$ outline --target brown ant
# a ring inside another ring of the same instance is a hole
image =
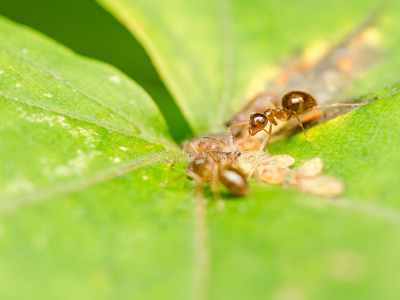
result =
[[[299,91],[291,91],[283,96],[282,99],[281,108],[271,108],[266,110],[262,113],[253,113],[250,117],[249,121],[235,124],[228,128],[230,133],[232,128],[238,126],[249,125],[249,134],[252,136],[256,135],[258,132],[263,131],[268,134],[267,147],[267,152],[272,131],[272,125],[278,125],[277,121],[281,121],[286,122],[295,118],[300,126],[308,142],[311,142],[307,135],[299,116],[318,108],[337,106],[353,106],[364,105],[365,103],[348,104],[344,103],[337,103],[329,105],[317,106],[317,103],[313,96],[305,92]],[[269,124],[269,128],[268,131],[264,128]]]
[[[234,165],[237,158],[241,155],[240,151],[223,151],[220,147],[215,145],[215,141],[224,144],[223,142],[212,138],[203,138],[195,145],[191,143],[194,153],[185,174],[196,182],[196,189],[201,194],[201,184],[208,183],[214,196],[217,201],[217,204],[221,209],[224,205],[218,190],[218,184],[220,183],[228,189],[233,194],[237,196],[244,196],[248,194],[248,183],[244,174]],[[204,142],[204,139],[214,140],[214,142]],[[191,154],[192,152],[187,150],[185,152]]]

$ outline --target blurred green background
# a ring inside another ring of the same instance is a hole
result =
[[[106,62],[115,66],[132,78],[148,92],[157,104],[166,119],[173,137],[178,143],[188,138],[191,131],[181,112],[175,103],[159,77],[150,59],[142,47],[126,28],[110,15],[93,0],[55,0],[51,1],[45,0],[13,0],[11,1],[3,1],[0,7],[0,14],[13,20],[37,30],[65,45],[80,54]]]

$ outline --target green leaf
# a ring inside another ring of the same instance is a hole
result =
[[[0,18],[0,97],[1,107],[0,130],[0,252],[1,278],[0,299],[30,299],[33,292],[43,299],[58,298],[91,298],[109,293],[106,287],[129,269],[124,260],[130,258],[131,247],[148,235],[156,235],[159,228],[156,224],[143,231],[139,230],[134,233],[154,213],[161,224],[169,214],[162,199],[167,198],[155,179],[160,175],[163,181],[170,176],[176,176],[176,172],[170,172],[169,164],[163,164],[165,159],[179,153],[170,141],[164,120],[147,94],[121,72],[107,65],[80,57],[63,47],[33,31]],[[120,263],[124,270],[120,274],[115,268],[114,259]],[[170,198],[171,205],[180,206],[180,198]],[[119,287],[123,295],[123,285],[129,285],[126,277]],[[155,201],[149,203],[144,200],[150,193]],[[184,225],[183,229],[173,228],[174,235],[186,230]],[[146,256],[146,251],[136,257],[139,262]],[[114,254],[108,245],[118,245]],[[146,214],[142,204],[149,204]],[[105,229],[103,233],[96,231],[101,227]],[[111,290],[112,296],[116,297],[115,290]],[[85,215],[89,210],[92,217]],[[128,212],[133,209],[137,215]],[[127,244],[122,248],[120,242]],[[111,226],[111,220],[117,221]],[[94,185],[96,190],[90,191]]]
[[[1,56],[0,69],[0,98],[2,110],[1,129],[1,153],[0,158],[2,187],[0,193],[4,210],[6,204],[10,203],[11,207],[16,206],[14,199],[27,196],[31,202],[68,189],[77,189],[81,186],[90,185],[108,178],[141,166],[145,160],[156,160],[150,156],[177,148],[171,143],[164,120],[148,95],[130,79],[114,68],[82,57],[36,33],[0,18],[0,52]],[[121,168],[127,162],[133,164]]]
[[[400,164],[400,132],[394,129],[400,127],[400,85],[376,92],[379,97],[395,91],[393,96],[382,99],[342,116],[308,130],[309,137],[314,141],[309,145],[301,133],[286,140],[271,145],[271,153],[276,154],[288,154],[294,156],[298,162],[320,156],[324,163],[325,173],[343,179],[347,189],[341,199],[323,199],[276,187],[254,187],[250,199],[246,201],[230,201],[226,215],[212,213],[209,223],[212,264],[211,283],[212,298],[259,299],[377,299],[384,295],[384,299],[398,299],[400,291],[397,283],[399,263],[396,257],[400,247],[398,236],[400,232],[399,175],[396,166]]]
[[[0,94],[6,98],[50,111],[58,113],[120,132],[134,136],[140,136],[155,140],[169,141],[166,125],[157,108],[146,93],[126,76],[111,66],[93,62],[88,59],[82,59],[66,48],[49,41],[46,37],[32,33],[1,19],[0,43],[1,47],[1,60],[0,64],[2,89]]]
[[[318,156],[323,158],[326,173],[342,178],[347,186],[343,199],[329,200],[278,187],[265,186],[252,182],[252,194],[246,199],[226,198],[227,212],[218,212],[213,202],[208,206],[206,220],[194,203],[192,183],[182,177],[187,163],[177,160],[177,152],[168,142],[165,125],[149,98],[119,72],[103,65],[83,59],[31,31],[1,19],[1,86],[0,169],[0,299],[26,299],[38,294],[43,299],[160,299],[187,299],[195,294],[217,299],[378,299],[398,299],[400,294],[398,283],[399,226],[400,222],[398,175],[395,168],[400,162],[399,150],[400,98],[398,93],[308,130],[313,142],[310,146],[300,134],[270,146],[274,154],[289,153],[299,161]],[[247,16],[248,20],[260,20],[255,29],[264,24],[257,16],[277,18],[272,24],[281,24],[281,30],[271,30],[281,42],[272,46],[271,56],[242,66],[244,73],[235,72],[235,89],[243,89],[264,68],[277,64],[298,47],[306,46],[318,37],[342,39],[344,27],[350,30],[365,14],[357,6],[360,2],[348,3],[348,10],[341,12],[339,4],[322,5],[310,1],[306,7],[292,2],[275,4],[275,10],[288,14],[267,13],[232,1],[239,8],[256,14]],[[214,111],[197,101],[202,98],[219,107],[221,97],[208,98],[204,96],[181,102],[199,106],[192,122],[199,131],[221,126],[224,118],[229,119],[240,100],[239,96],[222,116],[209,117]],[[247,50],[233,60],[259,59],[268,49],[245,48],[255,42],[264,45],[264,34],[234,46],[237,52],[243,47]],[[298,22],[305,33],[299,36],[284,30],[285,20],[297,16],[306,21],[312,12],[325,23]],[[222,71],[213,72],[213,61],[198,64],[207,70],[212,85]],[[374,98],[399,91],[400,85],[374,92]],[[177,22],[189,4],[182,3],[182,12],[172,2]],[[214,24],[188,15],[190,19],[212,30]],[[141,110],[133,110],[126,102],[134,97],[137,106],[148,105]],[[193,68],[189,68],[187,81],[191,82]],[[196,10],[201,11],[203,3],[197,2]],[[190,87],[176,83],[177,89]],[[77,95],[71,89],[85,91]],[[241,38],[247,37],[245,27]],[[244,94],[235,90],[232,95]],[[102,103],[94,102],[92,95]]]
[[[316,2],[311,0],[282,2],[261,0],[252,2],[223,0],[189,1],[171,0],[167,5],[162,1],[132,0],[98,0],[135,34],[148,51],[160,73],[195,132],[200,133],[220,131],[224,125],[243,105],[244,100],[255,87],[264,84],[275,75],[280,63],[298,54],[299,50],[321,41],[336,44],[358,26],[366,16],[375,9],[375,1],[364,0],[352,1],[330,1]]]

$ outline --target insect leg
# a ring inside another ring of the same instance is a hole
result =
[[[264,148],[269,137],[265,137],[257,153],[256,159],[252,167],[252,168],[248,174],[248,175],[247,179],[250,180],[253,175],[255,171],[255,170],[259,164],[260,158],[264,150]],[[268,152],[265,153],[268,154]]]
[[[305,130],[303,125],[298,115],[296,114],[298,113],[294,113],[294,115],[298,122],[308,142],[311,143],[311,141],[308,137]]]
[[[210,183],[210,187],[217,204],[217,208],[221,211],[225,209],[225,204],[221,197],[221,196],[218,189],[218,184],[219,180],[218,173],[218,166],[216,163],[213,168],[212,178]]]
[[[265,129],[262,130],[268,134],[268,137],[266,147],[266,153],[268,153],[270,139],[272,134],[272,125],[273,125],[271,122],[268,133]]]

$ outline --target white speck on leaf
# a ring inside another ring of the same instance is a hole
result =
[[[25,48],[21,51],[25,54],[28,53],[28,49],[26,48]]]
[[[146,181],[147,179],[148,181],[148,176],[144,175],[142,176],[142,180]]]
[[[15,85],[17,88],[21,87],[21,85],[22,84],[18,83]]]
[[[16,177],[7,184],[6,189],[6,194],[11,194],[9,195],[17,194],[23,192],[31,193],[35,191],[35,187],[34,183],[23,177]]]
[[[101,140],[97,138],[98,134],[93,130],[91,129],[87,129],[80,127],[76,128],[78,129],[69,130],[70,134],[77,138],[81,136],[85,137],[86,139],[84,143],[88,148],[95,148],[96,146],[100,141]]]
[[[96,157],[101,155],[103,153],[99,151],[92,151],[88,153],[79,152],[77,151],[78,155],[74,158],[69,160],[66,165],[59,165],[52,171],[48,169],[45,172],[48,177],[52,177],[54,175],[60,177],[64,177],[69,176],[75,174],[81,174],[86,171],[89,165]]]
[[[52,94],[48,93],[44,93],[43,95],[48,98],[52,98],[54,96]]]
[[[38,114],[32,114],[28,116],[26,116],[26,112],[23,112],[20,116],[20,118],[23,118],[30,122],[35,123],[42,123],[46,122],[48,123],[50,127],[52,127],[56,125],[61,125],[61,127],[66,128],[67,128],[71,127],[69,123],[67,123],[65,117],[58,115],[52,116],[48,116],[42,113]]]
[[[2,70],[0,70],[0,74],[3,74],[5,72]]]
[[[120,83],[121,85],[121,81],[119,77],[120,76],[115,75],[114,76],[110,76],[109,79],[110,81],[114,83],[119,85]]]

